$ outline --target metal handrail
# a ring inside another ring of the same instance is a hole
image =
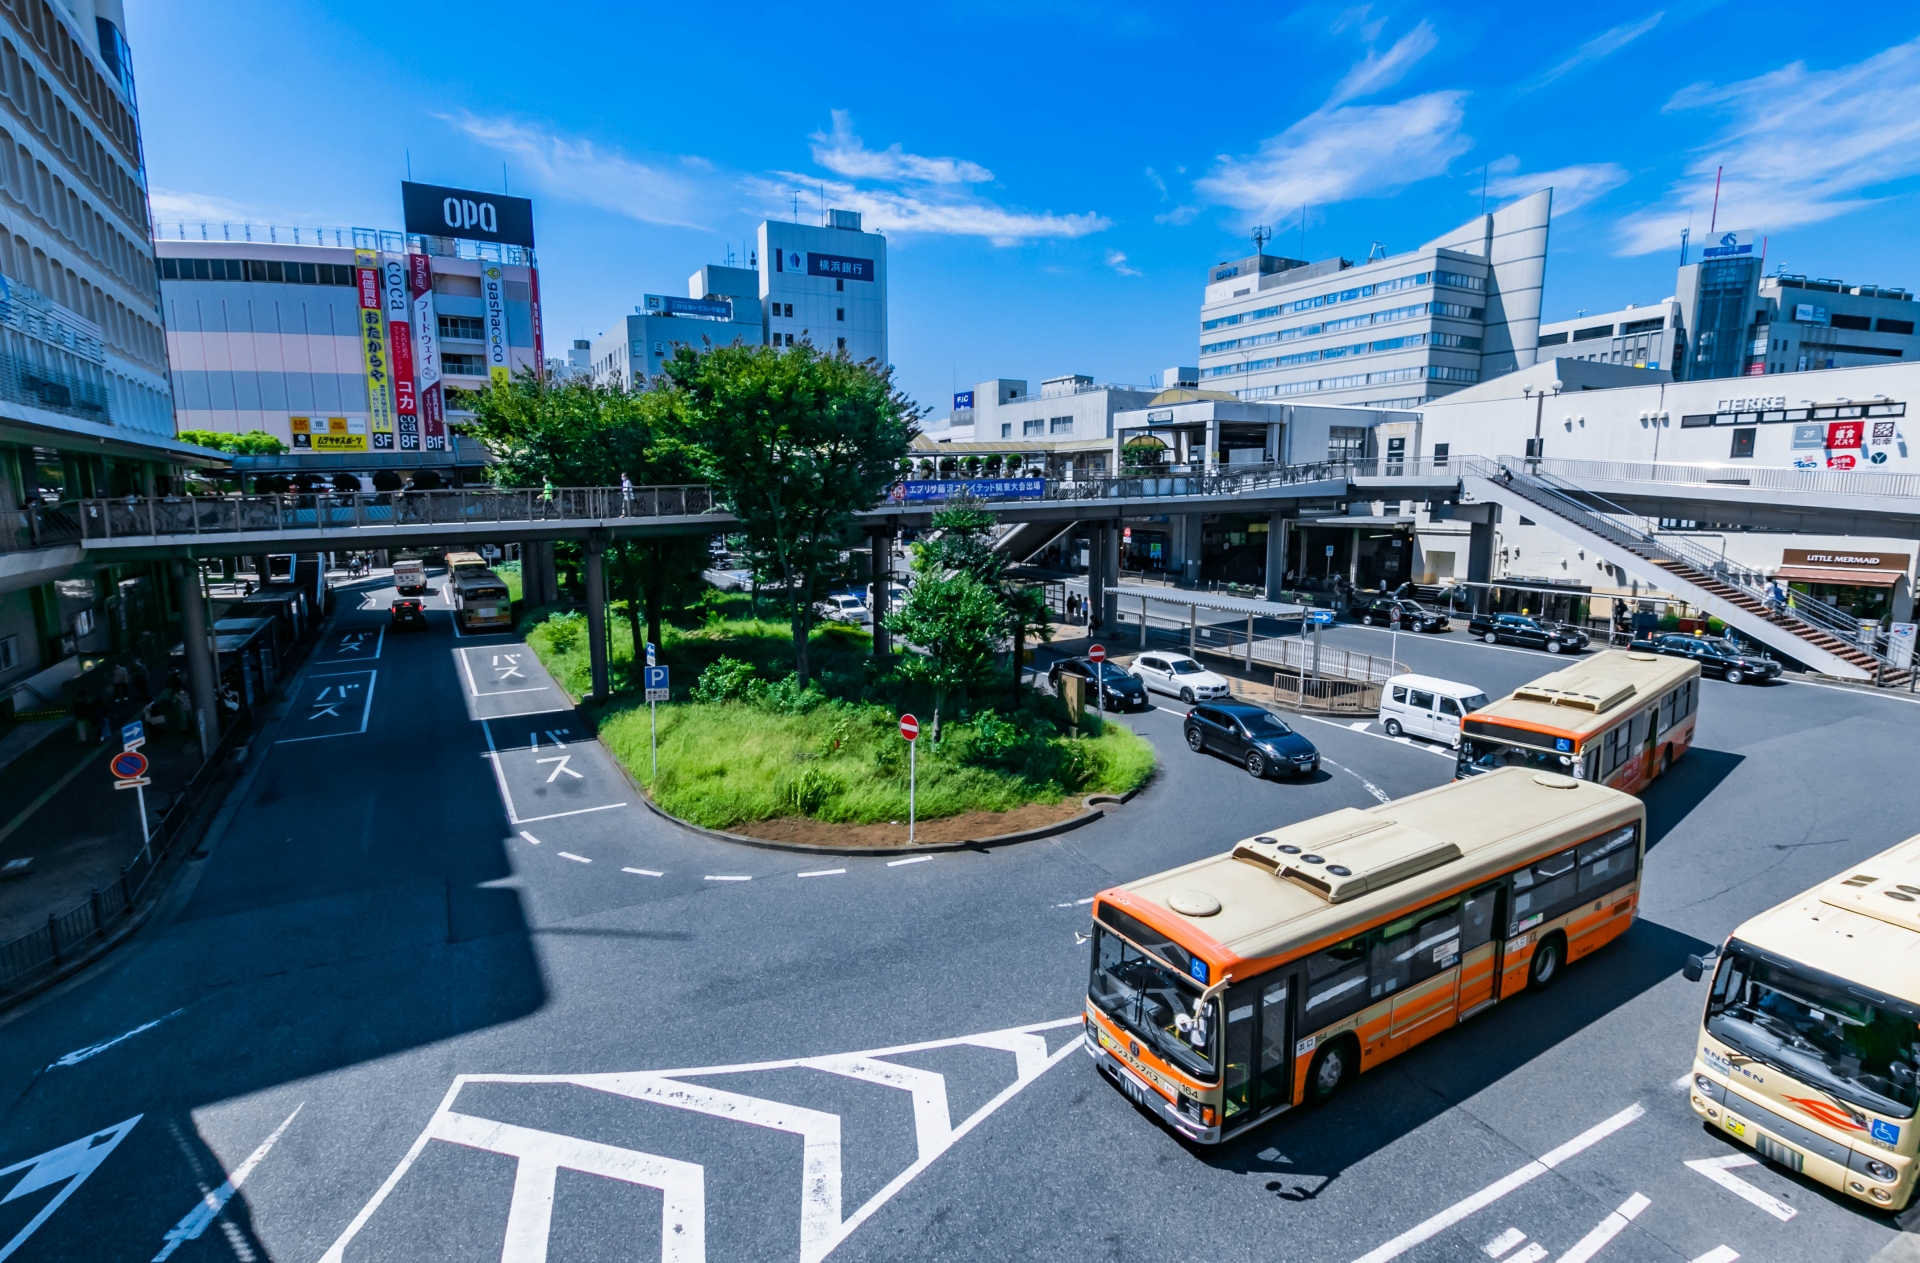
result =
[[[1583,481],[1644,482],[1664,484],[1746,488],[1795,492],[1898,498],[1920,497],[1920,475],[1876,472],[1868,470],[1844,471],[1806,470],[1772,467],[1565,459],[1531,459],[1527,467]]]

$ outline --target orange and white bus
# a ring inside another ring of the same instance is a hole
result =
[[[1645,823],[1644,805],[1634,796],[1556,773],[1510,767],[1366,810],[1346,809],[1242,841],[1229,852],[1101,893],[1096,897],[1084,1045],[1108,1079],[1182,1135],[1201,1144],[1221,1142],[1297,1105],[1322,1102],[1352,1077],[1503,1000],[1556,981],[1563,968],[1620,935],[1637,912]]]
[[[1875,1208],[1898,1211],[1912,1201],[1920,1158],[1920,967],[1920,836],[1843,870],[1831,880],[1752,918],[1735,929],[1722,948],[1698,1036],[1690,1095],[1692,1107],[1709,1125],[1776,1162]],[[1697,982],[1705,963],[1698,957],[1687,960],[1686,975]]]
[[[1689,748],[1694,734],[1701,668],[1692,660],[1610,649],[1534,681],[1463,718],[1455,778],[1466,778],[1503,766],[1521,766],[1553,771],[1638,794]]]
[[[449,584],[452,590],[455,615],[462,629],[467,631],[506,630],[512,626],[510,593],[503,581],[491,570],[468,567],[463,570],[450,572]]]

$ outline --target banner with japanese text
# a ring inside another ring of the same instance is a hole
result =
[[[355,254],[355,275],[359,304],[359,330],[368,391],[369,410],[368,423],[370,446],[375,451],[394,451],[396,429],[392,393],[392,377],[380,271],[375,251],[356,249]]]
[[[414,256],[386,255],[381,262],[384,310],[387,323],[399,450],[418,451],[421,445],[411,328],[411,300],[407,259]]]
[[[422,254],[410,254],[408,286],[411,300],[415,380],[419,390],[419,414],[425,451],[446,450],[447,442],[444,420],[442,372],[439,335],[430,257]]]

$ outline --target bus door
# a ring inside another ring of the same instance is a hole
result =
[[[1463,906],[1461,921],[1461,969],[1458,1000],[1458,1018],[1463,1019],[1496,1002],[1505,939],[1501,931],[1506,924],[1507,884],[1501,881],[1484,886],[1468,895]]]
[[[1290,973],[1264,975],[1229,989],[1225,995],[1226,1018],[1223,1036],[1224,1066],[1222,1127],[1232,1127],[1259,1113],[1292,1103]]]
[[[1657,747],[1660,708],[1657,701],[1634,721],[1644,726],[1644,736],[1642,741],[1640,782],[1643,786],[1654,779],[1658,768]]]
[[[1393,1056],[1453,1025],[1456,1021],[1460,956],[1462,899],[1457,897],[1422,910],[1382,928],[1372,948],[1371,981],[1385,993],[1393,994],[1386,1053]]]

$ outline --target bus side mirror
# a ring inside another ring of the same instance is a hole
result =
[[[1683,967],[1683,974],[1688,982],[1699,982],[1703,975],[1705,966],[1705,960],[1698,955],[1689,955]]]

